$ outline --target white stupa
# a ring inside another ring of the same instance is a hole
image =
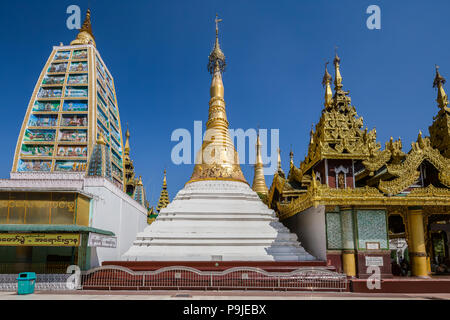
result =
[[[242,173],[239,163],[238,155],[230,138],[228,130],[228,122],[226,116],[222,75],[225,65],[225,57],[220,48],[218,37],[217,18],[216,21],[216,40],[214,48],[209,57],[208,71],[213,75],[210,91],[209,116],[205,138],[201,149],[198,153],[195,167],[191,178],[168,206],[162,209],[154,222],[138,235],[131,248],[122,256],[122,260],[131,261],[309,261],[317,259],[306,252],[297,240],[297,236],[280,223],[274,211],[268,208],[248,185]]]

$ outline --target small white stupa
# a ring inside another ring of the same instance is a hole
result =
[[[131,248],[122,256],[122,260],[131,261],[309,261],[317,259],[306,252],[297,240],[297,236],[280,223],[274,211],[268,208],[250,187],[242,174],[237,153],[229,135],[225,106],[222,76],[225,66],[225,57],[219,46],[217,19],[216,17],[216,41],[209,58],[208,69],[213,76],[210,90],[209,117],[206,125],[207,131],[201,149],[198,153],[195,167],[191,178],[168,206],[162,209],[154,222],[138,235]]]

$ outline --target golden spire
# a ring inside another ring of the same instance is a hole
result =
[[[293,153],[292,148],[289,155],[290,155],[290,168],[292,168],[294,166],[293,155],[294,157]]]
[[[280,148],[277,149],[278,153],[278,157],[277,161],[278,159],[277,165],[278,163],[278,170],[282,169],[281,168],[281,156],[280,152],[281,154]]]
[[[166,173],[166,169],[164,169],[164,173],[163,184],[163,188],[167,188],[167,184]]]
[[[265,181],[263,164],[262,160],[261,151],[261,144],[259,136],[259,131],[257,136],[256,151],[256,159],[254,169],[254,176],[252,188],[254,192],[260,193],[266,195],[268,194],[268,188]]]
[[[445,78],[440,75],[439,70],[439,66],[436,65],[436,75],[433,83],[433,87],[438,89],[437,101],[438,103],[439,108],[444,109],[448,104],[448,97],[442,85],[446,83],[446,82]]]
[[[324,106],[326,107],[330,107],[332,104],[332,92],[330,84],[332,79],[332,78],[327,69],[327,66],[329,62],[326,62],[325,65],[325,73],[323,79],[322,84],[325,89],[325,99]]]
[[[95,47],[95,39],[92,32],[92,29],[90,17],[90,11],[88,8],[86,15],[86,17],[81,28],[80,29],[76,39],[69,44],[74,45],[78,45],[93,44]]]
[[[335,56],[334,61],[333,61],[335,68],[335,82],[334,80],[335,87],[335,91],[341,90],[343,86],[342,83],[342,77],[340,71],[340,59],[338,55],[337,56],[337,51],[336,49]]]
[[[126,142],[124,148],[124,153],[125,155],[129,155],[130,151],[130,142],[129,144],[130,133],[127,125],[126,136]]]
[[[239,158],[229,134],[228,127],[229,125],[226,114],[224,96],[224,88],[222,79],[222,75],[225,65],[225,57],[220,49],[218,39],[218,24],[221,20],[216,17],[216,43],[209,57],[208,69],[212,74],[212,78],[210,90],[209,115],[206,127],[207,128],[201,150],[197,152],[196,163],[192,176],[188,183],[199,180],[232,180],[246,182],[241,170],[239,163]]]
[[[218,23],[222,21],[222,19],[219,19],[217,13],[216,15],[215,23],[216,27],[216,36],[215,43],[213,49],[209,55],[208,70],[211,74],[215,73],[215,69],[217,62],[219,65],[219,67],[222,72],[225,70],[226,63],[225,60],[225,56],[220,47],[219,41],[218,37],[219,31]]]
[[[169,195],[167,189],[166,174],[166,170],[164,170],[164,174],[162,190],[161,191],[156,210],[159,213],[161,209],[167,207],[167,206],[170,202]]]

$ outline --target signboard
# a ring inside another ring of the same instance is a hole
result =
[[[67,246],[71,247],[80,245],[80,234],[68,233],[57,234],[51,233],[0,233],[0,246]]]
[[[88,246],[91,247],[99,247],[112,248],[116,248],[117,246],[117,238],[113,236],[107,236],[95,233],[89,233]]]
[[[377,256],[379,257],[373,256],[366,256],[365,258],[365,262],[366,266],[383,266],[383,257]]]
[[[366,249],[369,250],[379,250],[380,248],[380,243],[378,242],[366,242]]]

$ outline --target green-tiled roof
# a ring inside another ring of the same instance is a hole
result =
[[[85,226],[73,225],[69,225],[35,224],[0,224],[0,232],[65,232],[86,233],[90,232],[97,233],[105,235],[114,236],[114,233],[110,231]]]

